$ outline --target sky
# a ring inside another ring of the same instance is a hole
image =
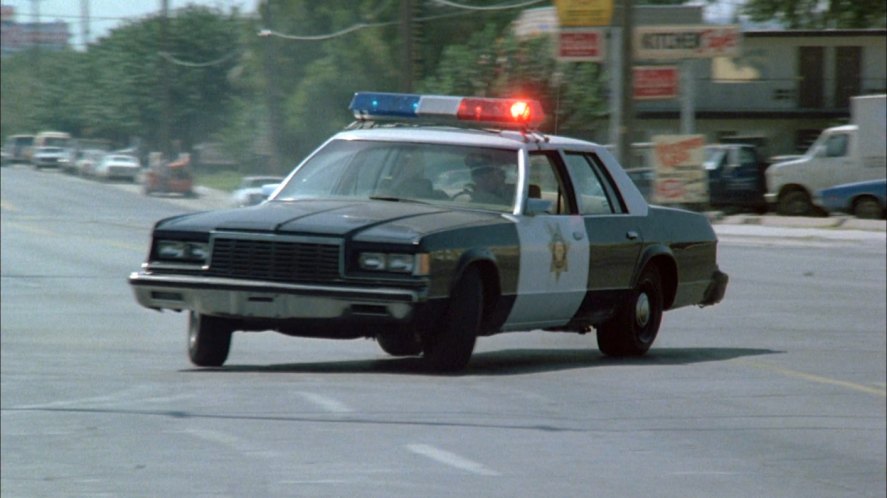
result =
[[[82,8],[84,4],[88,5],[90,41],[94,42],[115,27],[130,20],[136,20],[144,16],[159,14],[162,8],[162,0],[0,0],[3,6],[12,6],[15,10],[15,20],[19,22],[34,22],[37,13],[35,6],[39,9],[39,17],[41,22],[63,21],[69,23],[69,31],[72,35],[71,44],[77,47],[83,47]],[[169,9],[182,8],[192,4],[218,8],[228,13],[232,7],[237,7],[242,12],[254,12],[258,0],[168,0]]]
[[[161,12],[162,0],[0,0],[3,5],[15,7],[17,22],[33,22],[36,16],[35,5],[39,7],[39,17],[41,22],[63,21],[69,23],[69,31],[72,36],[70,43],[76,47],[84,47],[82,5],[88,5],[89,19],[89,37],[91,43],[108,34],[111,29],[123,23]],[[181,8],[191,4],[202,5],[218,8],[227,13],[235,6],[243,13],[255,12],[259,0],[168,0],[169,9]],[[717,19],[723,22],[743,0],[719,0],[711,4],[701,1],[706,7],[707,18]],[[458,3],[471,4],[473,0],[454,0]],[[502,0],[501,4],[508,4],[510,0]]]

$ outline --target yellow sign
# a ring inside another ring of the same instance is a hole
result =
[[[577,27],[608,26],[611,24],[613,12],[613,0],[555,0],[555,4],[559,21],[560,27]]]

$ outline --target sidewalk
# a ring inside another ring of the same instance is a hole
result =
[[[789,217],[772,214],[760,215],[750,215],[742,214],[725,216],[718,212],[706,213],[713,225],[746,225],[766,227],[772,227],[825,230],[829,229],[848,230],[857,230],[887,233],[887,220],[872,220],[860,219],[847,215],[823,217]]]

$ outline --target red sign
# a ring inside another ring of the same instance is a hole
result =
[[[559,44],[558,59],[569,61],[600,61],[604,60],[605,52],[604,41],[605,37],[603,31],[598,29],[562,29],[559,34]]]
[[[677,98],[679,89],[679,74],[677,66],[638,66],[633,69],[633,78],[634,98],[640,100],[669,99]]]

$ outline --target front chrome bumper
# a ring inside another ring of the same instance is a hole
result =
[[[294,284],[222,278],[175,275],[160,275],[134,271],[128,278],[136,299],[142,306],[153,309],[190,310],[206,315],[267,319],[334,319],[346,317],[363,316],[385,318],[401,321],[409,319],[416,304],[424,300],[424,291],[397,288],[336,286]]]

